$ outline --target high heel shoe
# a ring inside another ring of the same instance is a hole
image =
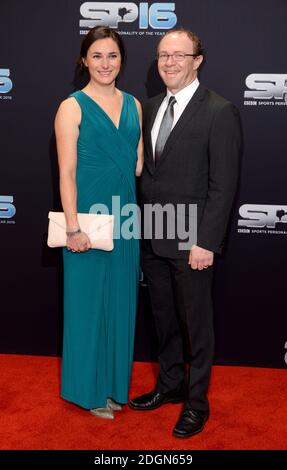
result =
[[[110,398],[107,398],[106,406],[111,410],[116,411],[120,411],[122,410],[122,406]]]
[[[97,417],[99,417],[105,419],[114,419],[114,414],[112,409],[107,407],[103,408],[98,408],[90,409],[90,413]]]

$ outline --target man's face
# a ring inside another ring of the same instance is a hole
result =
[[[176,93],[194,81],[197,76],[197,71],[204,57],[200,55],[196,57],[186,56],[183,61],[176,61],[173,57],[169,56],[166,61],[158,60],[158,71],[163,81],[169,90],[174,94]],[[170,33],[159,42],[158,54],[164,53],[169,55],[176,53],[181,53],[192,54],[195,52],[193,42],[185,33],[180,33],[176,32],[174,33]]]

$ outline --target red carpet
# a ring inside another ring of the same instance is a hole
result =
[[[60,399],[59,394],[60,359],[51,357],[0,355],[0,368],[1,378],[0,401],[1,422],[0,433],[0,449],[37,449],[41,450],[62,449],[120,450],[127,449],[149,450],[196,449],[208,450],[261,449],[287,449],[287,374],[285,370],[219,366],[214,366],[210,390],[211,416],[203,432],[189,439],[181,440],[172,437],[171,432],[181,409],[181,405],[166,405],[160,409],[148,412],[135,412],[126,407],[122,412],[118,412],[114,421],[102,420],[79,408]],[[145,363],[135,363],[132,376],[131,397],[150,390],[153,386],[157,365]]]

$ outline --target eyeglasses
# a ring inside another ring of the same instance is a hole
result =
[[[166,62],[169,58],[170,57],[172,57],[174,61],[179,62],[180,62],[184,61],[187,56],[196,57],[197,57],[197,54],[192,54],[177,52],[173,54],[169,54],[162,52],[164,53],[160,53],[157,55],[158,61],[162,62]]]

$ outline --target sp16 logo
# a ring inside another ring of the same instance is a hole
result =
[[[11,79],[9,78],[10,74],[10,70],[8,69],[0,69],[0,93],[9,93],[11,90],[13,86]]]
[[[238,220],[238,226],[242,227],[255,228],[261,228],[265,227],[270,228],[275,228],[277,223],[287,223],[287,205],[262,205],[244,204],[239,208],[239,213],[242,218]]]
[[[80,8],[80,13],[84,19],[80,19],[80,28],[92,28],[99,25],[104,25],[109,26],[112,28],[117,28],[120,22],[129,23],[133,22],[139,19],[139,29],[147,29],[149,26],[154,29],[171,29],[177,24],[177,17],[175,13],[175,3],[154,3],[149,6],[148,2],[142,2],[137,5],[131,2],[84,2]]]
[[[246,79],[246,85],[249,89],[244,92],[244,98],[263,99],[283,99],[287,100],[287,74],[249,74]]]
[[[16,209],[14,205],[12,204],[13,202],[13,196],[0,196],[0,219],[8,219],[13,217],[16,213]]]

